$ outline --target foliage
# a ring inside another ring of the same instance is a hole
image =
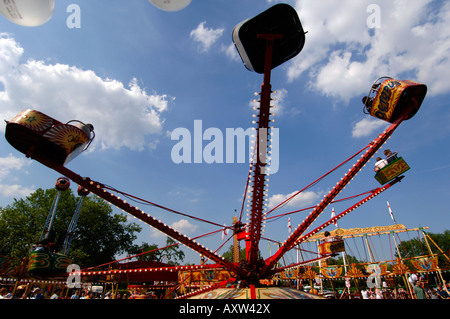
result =
[[[232,244],[225,253],[223,253],[222,257],[226,260],[230,262],[234,262],[234,247]],[[241,248],[239,253],[240,255],[240,260],[245,260],[246,258],[246,252],[245,248]]]
[[[140,254],[139,260],[144,261],[155,261],[162,262],[166,263],[170,265],[179,265],[183,261],[185,256],[184,252],[180,250],[179,245],[171,238],[167,236],[166,242],[166,246],[160,249],[156,244],[152,244],[144,243],[140,246],[135,248],[134,255]]]
[[[405,259],[415,257],[417,256],[430,255],[429,249],[431,249],[432,253],[438,255],[438,262],[441,267],[444,265],[448,268],[450,265],[448,259],[441,252],[447,253],[447,257],[450,251],[450,230],[446,230],[442,233],[429,233],[425,232],[425,234],[428,234],[430,238],[426,237],[428,244],[427,244],[422,236],[419,238],[414,238],[406,241],[402,241],[399,248],[400,249],[401,257]],[[399,257],[398,252],[396,252],[396,257]],[[410,262],[406,262],[407,265],[410,266]]]
[[[73,262],[83,267],[97,265],[114,260],[115,255],[129,251],[133,246],[132,242],[136,239],[135,233],[142,229],[134,223],[128,223],[126,215],[118,214],[113,214],[111,207],[102,200],[94,196],[87,196],[84,201],[70,249],[69,254]],[[27,256],[31,248],[39,239],[42,233],[46,219],[56,195],[56,188],[44,190],[40,188],[24,199],[14,199],[14,203],[0,209],[0,255],[21,259]],[[52,229],[56,235],[55,246],[58,252],[62,250],[68,226],[75,211],[78,200],[70,188],[62,193],[60,199]]]

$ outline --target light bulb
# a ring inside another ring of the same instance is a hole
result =
[[[55,0],[15,0],[11,1],[0,1],[0,13],[12,22],[22,26],[33,27],[39,26],[44,24],[49,21],[53,14],[55,6]]]
[[[185,8],[190,4],[192,0],[149,0],[150,4],[151,3],[158,8],[165,11],[176,12],[174,11],[179,11]]]

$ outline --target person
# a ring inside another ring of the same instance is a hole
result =
[[[0,289],[0,299],[8,299],[7,294],[8,296],[8,289],[3,287],[3,288]]]
[[[369,113],[370,113],[371,110],[373,106],[373,103],[374,99],[370,97],[366,96],[362,98],[362,101],[366,108]]]
[[[408,294],[405,289],[401,288],[399,288],[398,293],[398,299],[408,299]]]
[[[369,299],[368,291],[363,289],[362,291],[361,289],[361,293],[362,299]]]
[[[323,242],[331,242],[333,241],[333,237],[331,235],[329,231],[327,231],[324,233],[325,237],[323,240]]]
[[[384,299],[381,289],[377,288],[375,288],[375,298],[378,299]]]
[[[416,274],[413,273],[409,276],[408,281],[410,284],[412,288],[413,288],[418,280],[418,278]]]
[[[386,157],[387,164],[388,163],[390,163],[397,159],[397,154],[399,153],[396,153],[398,152],[392,153],[390,149],[386,149],[384,152],[384,154]]]
[[[59,299],[59,297],[60,289],[56,289],[50,299]]]
[[[71,299],[80,299],[80,294],[79,290],[76,290],[72,295],[70,298]]]
[[[387,160],[380,158],[382,157],[377,157],[377,163],[376,161],[374,171],[377,172],[383,168],[387,165],[388,165],[388,164]]]
[[[41,289],[38,287],[36,287],[33,291],[33,293],[35,293],[34,299],[45,299],[45,298],[44,294],[43,294]]]
[[[448,295],[447,291],[443,290],[442,286],[440,285],[438,285],[437,288],[437,296],[441,299],[450,299],[449,294]]]
[[[423,285],[421,281],[416,281],[413,289],[413,293],[416,299],[427,299],[425,290],[423,289]]]

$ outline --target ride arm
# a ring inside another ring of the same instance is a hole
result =
[[[85,196],[81,196],[79,200],[75,211],[70,224],[67,231],[65,241],[63,246],[63,250],[62,254],[67,255],[73,238],[74,233],[81,210],[83,202],[85,198]]]
[[[381,134],[369,144],[369,148],[345,175],[324,198],[301,224],[293,232],[277,251],[274,255],[270,257],[266,260],[266,264],[262,271],[264,273],[270,271],[285,253],[294,247],[300,237],[305,231],[310,226],[329,204],[342,190],[370,159],[394,132],[402,122],[406,116],[403,116],[393,123]]]
[[[133,206],[106,190],[103,185],[88,178],[82,177],[65,167],[53,161],[49,158],[37,155],[33,158],[46,166],[56,171],[70,179],[82,187],[97,195],[107,201],[160,231],[178,241],[202,255],[225,267],[225,268],[238,274],[242,274],[242,270],[239,267],[223,258],[199,243],[158,220],[148,214],[145,213],[137,207]]]

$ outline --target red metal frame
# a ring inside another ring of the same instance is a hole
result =
[[[51,168],[70,179],[79,185],[102,198],[121,209],[171,237],[206,257],[221,265],[225,268],[239,275],[244,275],[244,272],[236,264],[229,262],[223,258],[199,243],[183,234],[180,233],[171,227],[158,220],[117,196],[107,191],[102,184],[81,176],[61,165],[52,161],[50,158],[44,157],[37,155],[34,159]]]
[[[271,83],[270,85],[273,46],[274,40],[282,38],[282,35],[274,34],[268,34],[266,35],[258,35],[258,38],[266,40],[264,79],[261,92],[258,127],[256,142],[256,162],[254,166],[253,178],[251,218],[248,234],[248,239],[249,243],[247,251],[248,267],[253,270],[258,262],[259,243],[261,235],[261,225],[264,202],[264,196],[266,172],[267,144],[267,139],[270,119]]]
[[[240,264],[227,261],[222,257],[199,243],[149,215],[112,193],[102,184],[80,176],[43,154],[32,154],[31,157],[67,177],[79,185],[169,236],[216,263],[222,267],[236,274],[237,279],[244,280],[251,288],[259,279],[271,276],[274,272],[274,268],[281,257],[298,243],[364,203],[391,186],[394,182],[379,189],[332,220],[318,227],[310,233],[301,237],[305,230],[312,224],[328,205],[350,181],[386,141],[407,116],[406,114],[394,123],[367,146],[367,150],[348,172],[314,209],[281,246],[275,254],[265,260],[259,260],[259,242],[261,238],[261,225],[263,217],[266,175],[267,138],[270,121],[271,84],[270,83],[273,42],[282,35],[258,35],[258,37],[266,40],[266,53],[264,79],[261,92],[256,150],[257,154],[251,175],[253,179],[251,210],[251,217],[248,230],[239,234],[240,239],[246,239],[247,259],[245,263]]]
[[[387,140],[399,126],[407,115],[406,113],[402,117],[392,124],[381,134],[373,141],[371,142],[367,151],[362,156],[328,194],[324,198],[310,214],[292,233],[273,256],[269,257],[265,262],[266,264],[262,271],[262,275],[267,274],[276,264],[280,258],[296,244],[300,237],[308,227],[312,224],[328,205],[342,190],[361,169]]]
[[[367,197],[332,219],[307,234],[303,235],[306,230],[378,150],[409,115],[407,111],[387,129],[368,145],[365,152],[361,157],[345,175],[314,209],[309,215],[294,231],[280,247],[274,255],[263,261],[259,255],[259,242],[261,238],[261,224],[264,217],[263,213],[265,196],[268,134],[270,119],[271,84],[270,84],[273,44],[276,39],[280,39],[283,35],[273,34],[265,34],[257,37],[266,41],[264,80],[262,84],[256,144],[256,156],[251,175],[252,179],[251,209],[250,220],[247,231],[239,231],[235,229],[238,239],[244,239],[246,243],[247,260],[241,264],[228,261],[211,250],[146,213],[110,192],[110,188],[89,178],[80,176],[54,160],[48,155],[40,152],[25,154],[67,177],[82,187],[162,232],[216,263],[215,265],[190,266],[200,269],[223,267],[237,276],[232,280],[242,280],[252,290],[252,297],[255,297],[255,285],[261,279],[269,277],[278,271],[275,267],[282,256],[296,245],[350,212],[398,182],[402,178],[398,178],[390,183],[371,192]],[[220,287],[231,281],[226,281],[207,289]],[[175,271],[185,269],[179,266],[171,269]],[[165,208],[159,205],[151,203],[157,207]],[[236,225],[241,225],[239,221]]]

